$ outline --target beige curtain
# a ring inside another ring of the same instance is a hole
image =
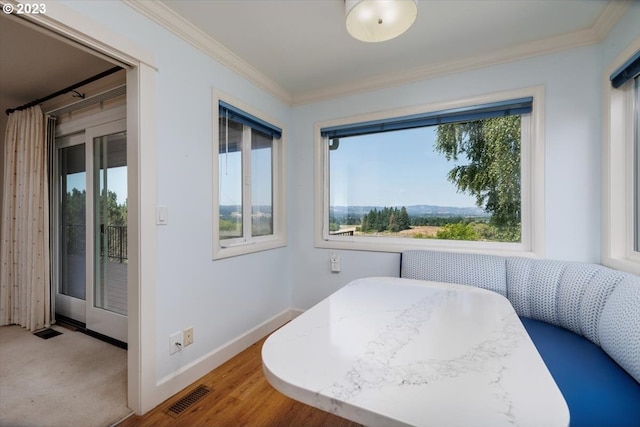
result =
[[[36,106],[22,111],[16,111],[9,116],[4,145],[4,188],[1,215],[2,222],[0,252],[0,325],[18,324],[32,331],[51,326],[51,312],[48,173],[47,161],[48,147],[47,121],[40,107]]]

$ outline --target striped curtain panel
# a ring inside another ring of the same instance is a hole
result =
[[[49,219],[48,158],[49,140],[55,138],[39,105],[25,110],[14,112],[9,116],[4,145],[4,186],[1,215],[2,222],[0,238],[0,325],[18,324],[32,331],[49,327],[51,322],[51,299]]]

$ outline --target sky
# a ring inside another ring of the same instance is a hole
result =
[[[224,153],[219,154],[219,169],[220,179],[219,183],[220,193],[220,205],[242,205],[241,184],[241,151],[234,152]],[[252,205],[257,206],[271,206],[272,202],[271,180],[266,177],[271,175],[272,152],[268,149],[254,149],[251,154],[252,174],[253,179],[252,184]]]
[[[475,207],[475,198],[466,194],[458,193],[455,185],[447,180],[447,173],[457,164],[452,161],[447,161],[444,155],[434,150],[437,126],[382,133],[340,139],[339,149],[330,152],[330,168],[331,206],[390,206],[432,205],[458,207]]]
[[[108,168],[108,181],[109,191],[114,191],[117,195],[117,200],[118,204],[123,204],[127,198],[127,170],[126,165],[122,167]],[[73,188],[77,188],[80,191],[86,190],[86,172],[81,172],[67,175],[67,191],[70,192]]]

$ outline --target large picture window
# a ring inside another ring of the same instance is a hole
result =
[[[248,112],[222,100],[218,100],[217,137],[217,161],[215,165],[218,177],[214,224],[216,229],[215,237],[214,258],[219,258],[267,249],[284,245],[282,173],[282,129],[259,117],[253,112]]]
[[[320,126],[319,133],[324,185],[322,235],[319,246],[389,250],[418,246],[437,246],[520,251],[532,251],[532,176],[532,129],[533,96],[527,96],[453,108],[449,108],[379,119]]]

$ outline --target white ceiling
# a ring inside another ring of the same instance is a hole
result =
[[[14,108],[51,94],[114,67],[112,63],[103,60],[85,51],[75,47],[31,26],[27,26],[22,20],[0,14],[0,131],[4,134],[7,118],[5,112],[7,108]],[[73,100],[72,94],[66,94],[66,99]]]
[[[495,63],[522,55],[527,56],[545,51],[600,41],[625,11],[628,3],[612,0],[419,0],[418,17],[413,27],[396,39],[381,43],[362,43],[350,37],[344,26],[344,0],[217,0],[211,1],[163,0],[164,9],[180,16],[226,48],[285,93],[292,104],[374,87],[385,82],[401,82],[434,74],[455,71],[461,63],[467,67],[482,66],[487,57]]]

